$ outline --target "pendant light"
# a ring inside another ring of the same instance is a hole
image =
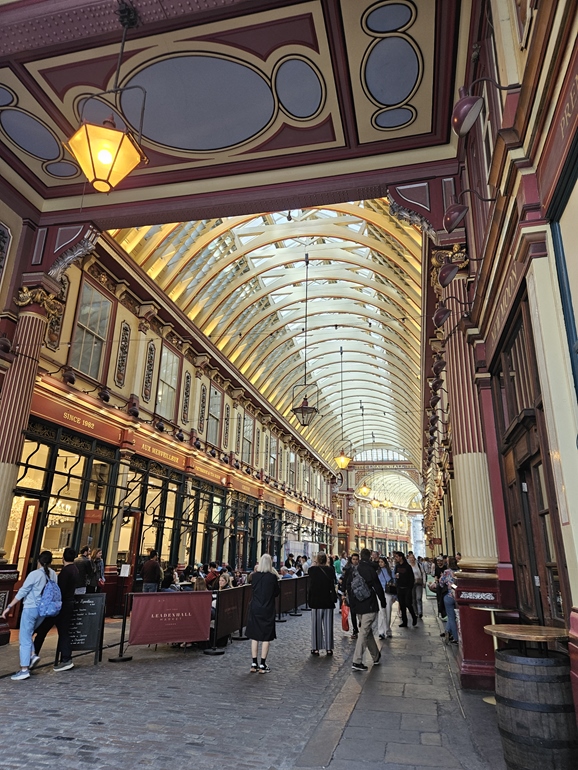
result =
[[[318,388],[315,384],[308,385],[307,380],[307,334],[308,312],[308,282],[309,256],[306,252],[305,257],[306,278],[305,276],[305,309],[304,332],[304,373],[303,382],[294,386],[293,391],[293,403],[295,403],[295,397],[296,391],[304,392],[307,388],[313,388],[315,393],[316,401],[315,406],[310,405],[306,394],[304,395],[300,404],[293,406],[292,411],[295,415],[303,427],[308,427],[314,418],[318,413],[317,402],[318,404]]]
[[[341,413],[340,417],[341,421],[341,442],[342,446],[340,454],[333,458],[339,468],[343,470],[347,468],[352,458],[346,454],[343,448],[344,440],[343,408],[343,348],[340,346],[340,382],[341,404]]]
[[[118,0],[119,9],[117,13],[123,29],[123,33],[113,88],[90,96],[83,101],[80,113],[81,126],[64,146],[74,156],[89,182],[96,191],[108,193],[113,189],[141,163],[149,163],[140,145],[143,125],[146,91],[140,86],[119,87],[119,79],[127,31],[138,26],[140,22],[137,11],[129,0]],[[117,128],[113,113],[100,125],[92,123],[83,118],[89,101],[105,96],[117,97],[121,94],[134,89],[142,91],[142,102],[138,135],[137,140],[128,128],[124,130]]]

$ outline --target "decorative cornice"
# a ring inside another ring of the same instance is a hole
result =
[[[48,271],[48,275],[55,280],[60,282],[65,272],[75,263],[92,254],[95,249],[98,236],[98,232],[94,230],[90,230],[84,238],[76,244],[62,253],[56,260]]]
[[[401,221],[404,221],[417,226],[437,245],[438,239],[437,233],[429,221],[417,213],[398,204],[393,198],[388,189],[386,198],[388,199],[390,213],[393,217]]]

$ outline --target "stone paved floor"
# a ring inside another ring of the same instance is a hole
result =
[[[335,656],[314,658],[309,653],[309,613],[278,626],[278,640],[273,643],[269,660],[273,672],[266,675],[249,674],[250,653],[247,641],[229,645],[225,655],[216,657],[161,646],[154,648],[129,648],[133,661],[112,665],[105,650],[102,664],[94,667],[91,656],[78,657],[74,670],[57,674],[48,666],[37,669],[29,680],[18,682],[0,678],[0,762],[3,770],[30,768],[78,768],[84,761],[99,770],[155,769],[212,770],[218,765],[237,770],[281,770],[328,767],[332,770],[401,770],[444,768],[448,770],[504,770],[494,708],[481,700],[484,693],[461,691],[456,685],[455,648],[447,648],[440,642],[438,621],[429,602],[426,616],[416,629],[395,629],[394,638],[384,643],[382,665],[363,673],[352,673],[351,662],[354,642],[340,630],[339,615],[335,614]],[[7,664],[16,654],[15,644],[0,649],[0,672],[5,675]],[[109,644],[119,627],[113,623],[106,631]],[[50,662],[51,639],[43,661]]]

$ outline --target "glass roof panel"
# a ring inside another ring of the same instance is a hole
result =
[[[419,372],[421,328],[421,232],[415,226],[393,218],[385,198],[288,211],[145,227],[114,234],[121,245],[181,309],[270,401],[271,405],[293,423],[316,450],[330,462],[344,433],[357,455],[370,449],[359,412],[360,398],[372,421],[375,440],[408,459],[419,469],[421,458],[421,423],[419,409]],[[309,428],[300,428],[291,410],[294,387],[303,380],[306,357],[308,379],[318,384],[320,413]],[[341,414],[341,370],[343,374],[343,420]],[[310,260],[306,271],[305,254]]]

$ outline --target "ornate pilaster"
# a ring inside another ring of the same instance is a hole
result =
[[[474,354],[464,335],[450,332],[447,339],[446,349],[448,397],[451,412],[453,465],[454,475],[452,508],[456,532],[456,549],[463,554],[459,565],[457,598],[460,621],[460,678],[462,686],[478,689],[491,689],[494,681],[494,654],[492,641],[482,630],[488,622],[488,612],[473,609],[472,605],[499,605],[496,539],[487,455],[484,448],[481,418],[475,380]],[[455,324],[467,315],[469,308],[466,277],[459,275],[445,291],[446,306],[452,310],[451,318]]]
[[[23,273],[22,285],[14,301],[20,310],[12,344],[13,361],[5,376],[0,401],[0,498],[0,544],[4,543],[24,439],[23,433],[27,426],[34,389],[40,351],[46,332],[47,324],[62,316],[63,306],[57,299],[62,287],[60,280],[64,271],[72,264],[93,251],[94,239],[84,238],[60,255],[47,273]]]

